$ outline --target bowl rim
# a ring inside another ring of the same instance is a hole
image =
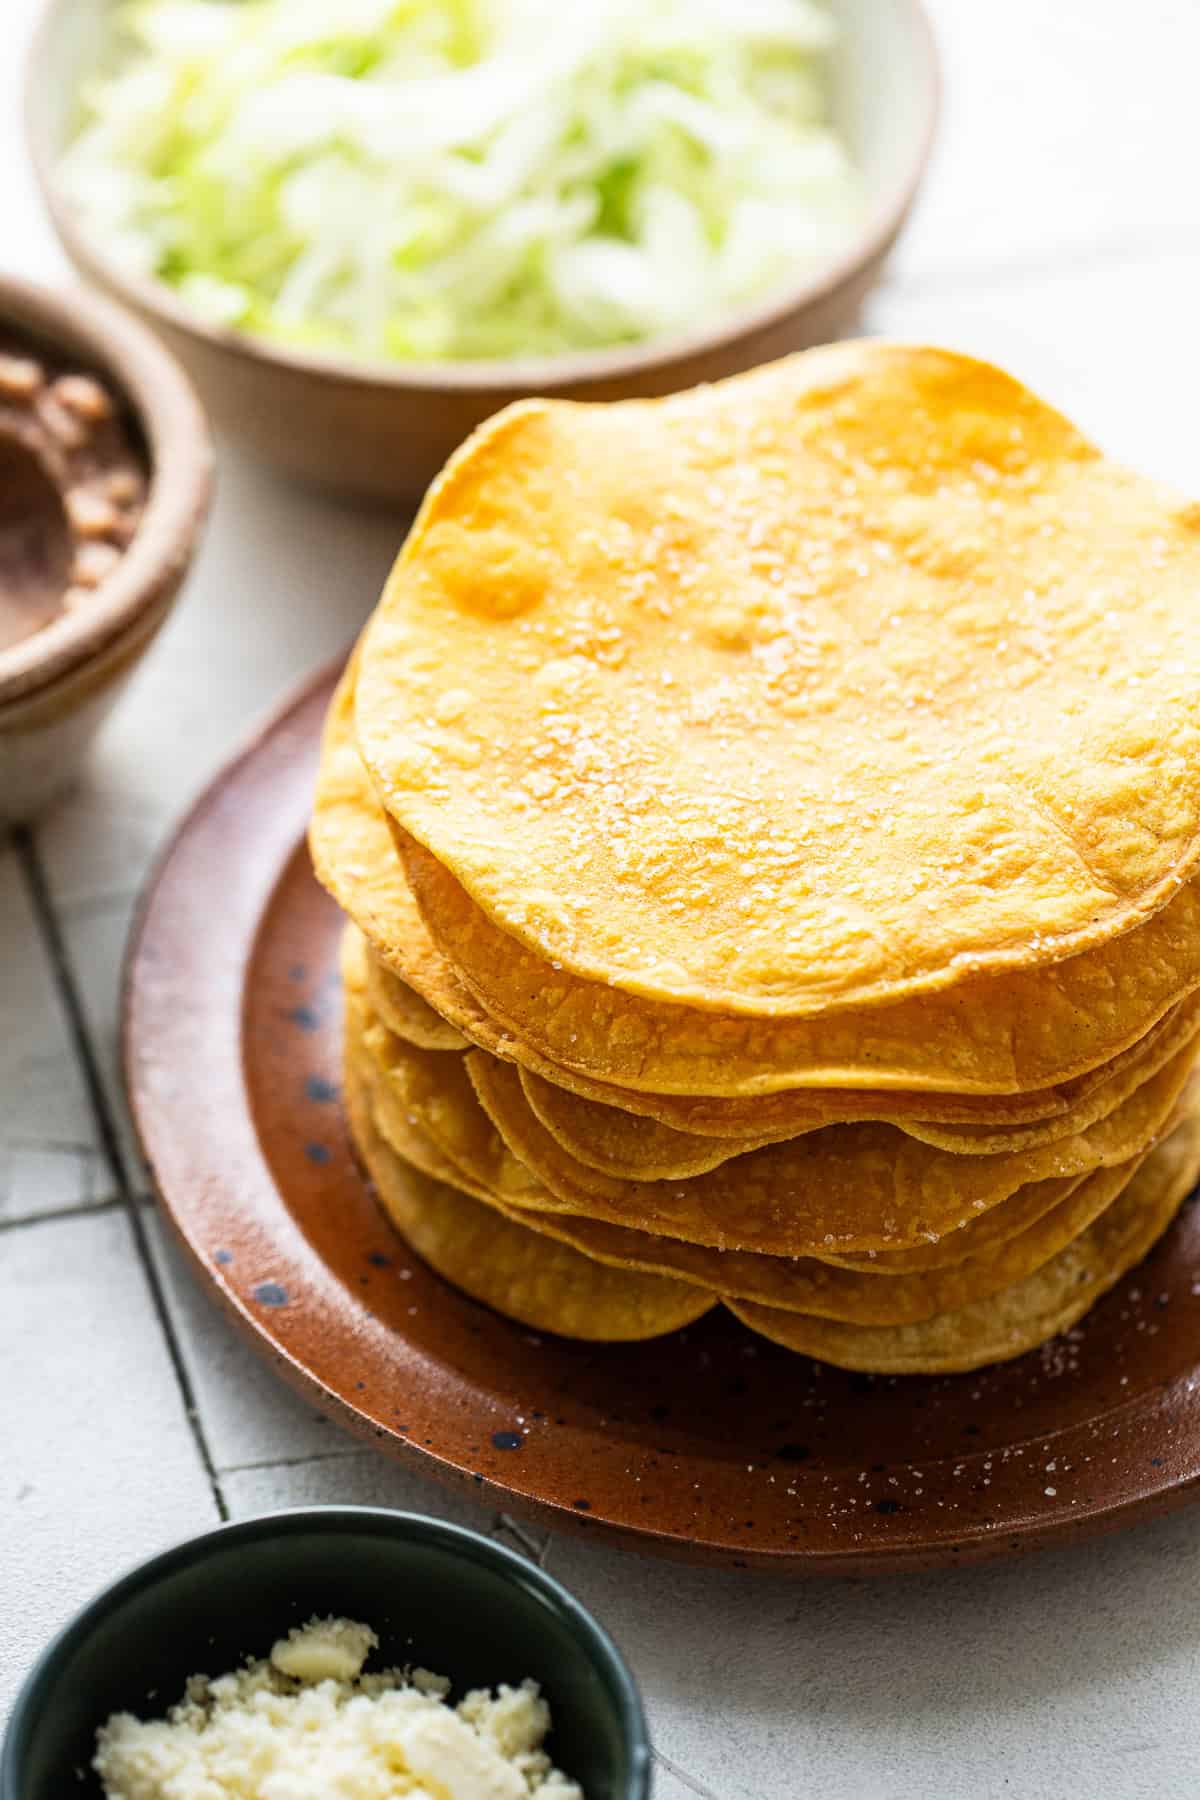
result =
[[[129,305],[234,360],[341,386],[422,393],[495,393],[498,405],[513,392],[547,394],[605,384],[685,364],[738,341],[769,332],[791,315],[824,303],[886,254],[906,219],[929,161],[941,109],[942,79],[936,40],[924,0],[894,0],[908,17],[908,29],[918,57],[920,116],[910,144],[851,244],[826,264],[765,298],[737,308],[694,330],[633,344],[539,356],[444,362],[394,361],[288,348],[263,338],[210,324],[181,302],[168,284],[129,270],[102,254],[61,193],[56,176],[57,145],[52,145],[44,109],[51,82],[56,31],[72,0],[44,0],[25,66],[24,111],[26,142],[43,201],[71,260]]]
[[[0,278],[0,328],[44,342],[48,350],[99,369],[134,415],[145,438],[149,465],[146,507],[130,545],[89,605],[61,616],[0,653],[0,707],[31,696],[79,669],[138,627],[142,615],[166,603],[190,561],[212,495],[213,453],[207,418],[186,374],[149,328],[107,300],[77,287],[54,289],[3,274]]]
[[[581,1601],[537,1563],[480,1532],[427,1514],[383,1507],[333,1504],[275,1510],[228,1522],[183,1539],[130,1568],[96,1592],[52,1637],[27,1673],[15,1697],[0,1754],[0,1800],[25,1800],[22,1782],[33,1715],[52,1695],[60,1664],[84,1642],[100,1621],[132,1594],[148,1588],[183,1567],[201,1562],[226,1544],[300,1535],[315,1530],[335,1536],[372,1526],[383,1535],[446,1550],[480,1566],[491,1568],[509,1581],[532,1591],[561,1617],[585,1649],[615,1701],[630,1764],[626,1789],[616,1800],[650,1800],[651,1743],[638,1684],[613,1638]]]

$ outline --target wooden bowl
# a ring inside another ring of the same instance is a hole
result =
[[[646,345],[533,359],[427,365],[369,362],[291,350],[201,322],[165,284],[129,272],[112,262],[65,201],[55,175],[81,79],[102,52],[110,0],[47,0],[28,69],[27,110],[30,145],[41,189],[66,252],[83,273],[150,321],[192,373],[217,423],[292,475],[345,491],[400,501],[413,501],[467,433],[506,403],[532,392],[592,401],[658,395],[726,376],[836,336],[849,328],[911,208],[928,156],[937,112],[938,78],[934,44],[919,0],[833,0],[841,34],[834,74],[834,114],[864,174],[869,200],[866,220],[853,243],[825,269],[695,332]]]
[[[81,291],[53,293],[13,279],[0,279],[0,344],[9,335],[99,374],[123,404],[145,452],[148,469],[147,503],[137,533],[117,566],[86,607],[64,614],[0,652],[0,823],[30,819],[70,784],[95,732],[170,610],[194,554],[210,496],[212,455],[205,416],[184,373],[149,331],[110,304]]]

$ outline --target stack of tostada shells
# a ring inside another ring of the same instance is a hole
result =
[[[1163,1233],[1200,1171],[1200,629],[1200,508],[1115,465],[1029,390],[991,366],[941,350],[866,342],[823,349],[670,399],[599,406],[528,400],[501,412],[458,452],[429,494],[341,684],[327,720],[311,843],[317,874],[345,911],[346,1101],[355,1144],[385,1207],[412,1247],[455,1285],[529,1326],[598,1341],[654,1337],[722,1305],[776,1343],[848,1368],[887,1372],[959,1370],[1018,1355],[1074,1323]]]

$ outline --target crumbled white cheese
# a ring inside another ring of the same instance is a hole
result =
[[[369,1627],[344,1619],[314,1619],[275,1644],[269,1660],[254,1660],[235,1674],[191,1677],[185,1696],[164,1720],[142,1721],[117,1713],[100,1729],[94,1766],[111,1800],[362,1800],[585,1800],[580,1787],[552,1766],[542,1744],[550,1728],[550,1711],[535,1682],[469,1692],[456,1708],[447,1703],[450,1681],[424,1670],[361,1673],[366,1657],[378,1640]]]
[[[278,1640],[270,1652],[270,1663],[282,1674],[302,1682],[317,1682],[328,1679],[344,1682],[353,1681],[361,1672],[370,1651],[378,1646],[378,1639],[370,1627],[344,1619],[312,1619],[307,1626],[294,1628],[285,1639]]]

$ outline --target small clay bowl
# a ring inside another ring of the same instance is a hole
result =
[[[641,1702],[630,1672],[611,1640],[579,1602],[531,1561],[478,1534],[431,1518],[381,1509],[329,1506],[272,1514],[236,1523],[190,1539],[135,1569],[99,1594],[48,1646],[17,1697],[0,1761],[0,1800],[88,1800],[102,1792],[90,1765],[97,1727],[117,1710],[158,1718],[182,1695],[188,1675],[233,1670],[250,1655],[265,1656],[276,1638],[315,1614],[345,1616],[371,1624],[381,1640],[368,1668],[416,1663],[452,1678],[455,1699],[472,1687],[537,1679],[552,1708],[550,1751],[558,1766],[580,1783],[589,1800],[648,1800],[651,1790],[650,1749]]]
[[[384,363],[292,350],[202,323],[164,283],[137,275],[113,261],[62,196],[56,170],[71,130],[81,81],[103,57],[113,0],[47,0],[27,72],[27,118],[31,151],[43,195],[65,249],[80,271],[152,322],[193,375],[217,423],[270,462],[301,478],[359,495],[412,502],[472,428],[513,399],[532,393],[587,400],[655,396],[718,379],[850,330],[912,205],[931,147],[938,102],[938,70],[933,40],[919,0],[831,0],[840,38],[832,69],[833,113],[863,173],[868,199],[865,223],[841,256],[770,297],[687,334],[646,344],[544,358],[446,364]]]
[[[31,819],[73,782],[90,742],[169,610],[194,554],[211,492],[212,452],[206,419],[184,373],[151,332],[107,302],[80,291],[53,293],[14,279],[0,278],[0,351],[11,347],[97,374],[118,401],[147,467],[147,502],[135,535],[111,574],[79,609],[63,613],[0,651],[0,823]],[[37,481],[15,463],[8,473],[29,495],[31,507],[60,508],[58,496],[47,481],[39,498]]]

